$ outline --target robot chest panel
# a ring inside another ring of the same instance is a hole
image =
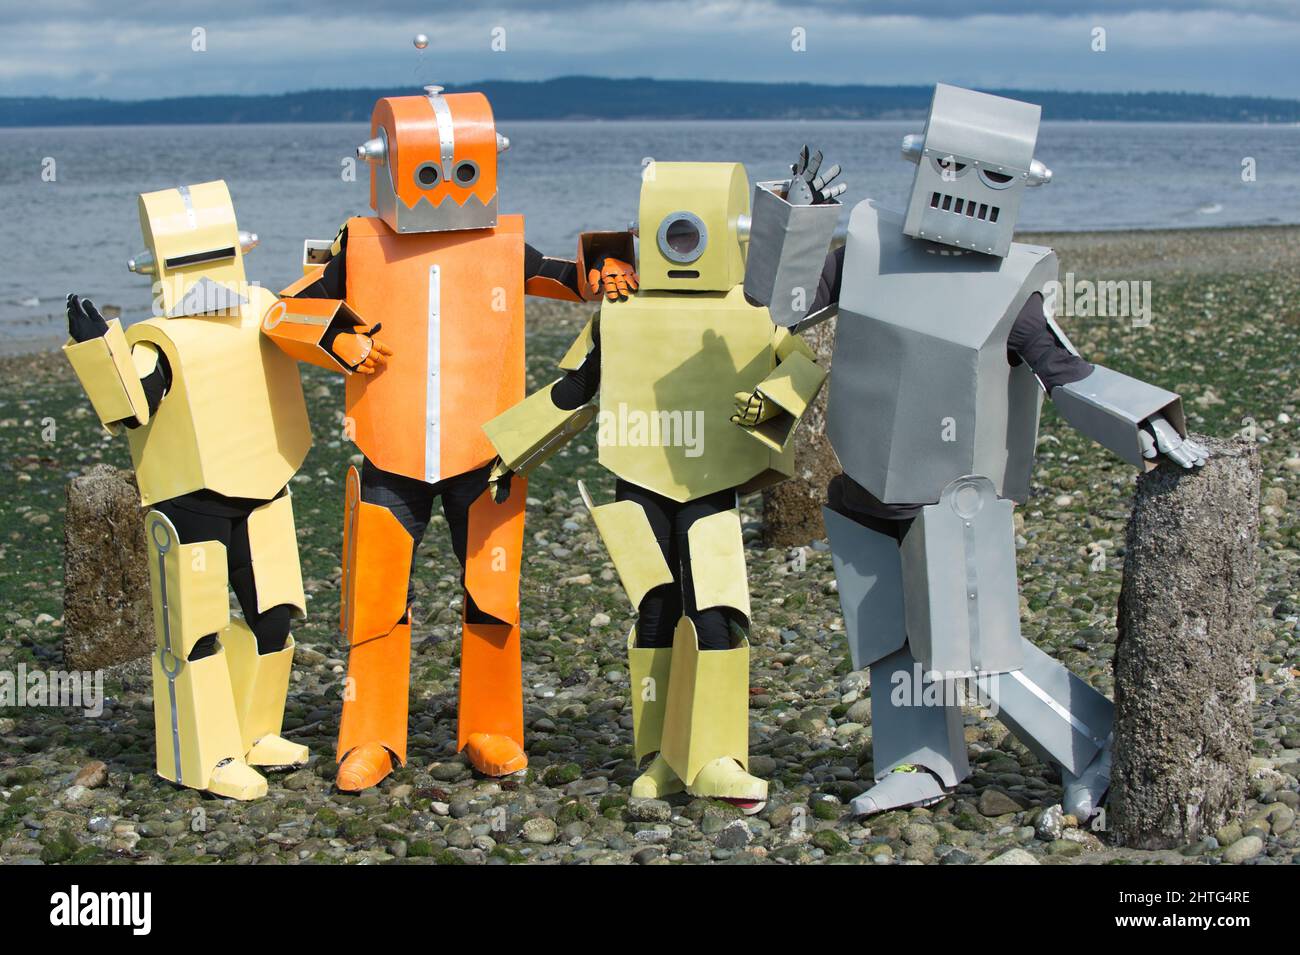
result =
[[[845,471],[880,499],[890,503],[934,503],[950,480],[972,473],[989,477],[1003,496],[1019,498],[1026,492],[1040,400],[1036,381],[1026,365],[1011,366],[1007,353],[1007,338],[1017,312],[1032,289],[997,272],[891,271],[853,277],[851,259],[846,262],[845,294],[841,300],[828,405],[828,434]]]
[[[394,352],[381,374],[350,376],[347,383],[347,406],[359,448],[380,468],[432,483],[476,467],[492,456],[480,424],[521,400],[524,391],[523,262],[522,217],[507,215],[496,229],[398,235],[377,219],[351,220],[347,250],[347,301],[366,321],[383,323],[382,335]]]
[[[598,439],[600,462],[619,476],[679,501],[746,483],[769,466],[768,451],[731,421],[737,391],[750,392],[774,367],[773,327],[765,309],[748,306],[739,289],[731,293],[684,295],[680,293],[640,293],[624,303],[605,303],[601,313],[601,391]]]
[[[172,386],[149,425],[130,433],[145,503],[204,488],[235,497],[268,498],[279,492],[300,466],[312,441],[296,363],[260,333],[258,318],[250,314],[231,318],[202,317],[152,320],[130,329],[131,342],[147,341],[164,353],[172,370]]]

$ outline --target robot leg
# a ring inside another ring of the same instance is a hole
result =
[[[1060,765],[1065,786],[1064,809],[1084,821],[1094,813],[1109,786],[1114,703],[1026,639],[1023,646],[1024,668],[980,679],[980,685],[1003,721],[1039,758]]]
[[[479,610],[502,623],[474,622],[464,618],[458,712],[458,749],[464,750],[472,765],[484,775],[503,776],[523,770],[528,765],[524,747],[519,591],[527,482],[518,476],[506,501],[497,504],[486,490],[469,507],[465,570],[466,610],[471,596]]]
[[[307,747],[287,740],[280,736],[295,647],[292,635],[280,651],[259,655],[255,635],[244,621],[233,620],[219,638],[227,653],[246,761],[252,766],[288,766],[305,764],[309,755]],[[249,547],[255,569],[254,582],[258,612],[286,604],[294,608],[301,617],[306,610],[290,496],[286,494],[254,510],[247,521]]]
[[[868,815],[904,806],[923,805],[936,801],[970,773],[961,714],[952,680],[936,681],[924,675],[922,665],[912,655],[907,645],[870,666],[871,685],[873,762],[876,785],[853,800],[851,806],[857,815]]]
[[[359,474],[353,467],[347,475],[341,613],[341,626],[350,646],[348,669],[336,756],[340,764],[337,787],[351,792],[374,786],[392,771],[392,758],[404,764],[406,756],[410,659],[410,619],[406,601],[413,553],[413,539],[390,509],[360,500]]]
[[[746,813],[760,812],[767,799],[767,782],[748,773],[749,693],[749,643],[743,632],[733,631],[730,649],[701,651],[694,623],[684,616],[674,635],[661,756],[690,794],[735,802]],[[749,599],[739,512],[732,508],[697,519],[686,532],[696,608],[723,607],[749,619]]]
[[[175,527],[162,511],[152,510],[146,516],[146,538],[151,552],[149,562],[158,650],[152,657],[157,773],[170,781],[230,798],[246,800],[266,795],[266,781],[246,764],[225,649],[219,646],[216,652],[196,660],[187,659],[197,642],[207,635],[224,631],[230,619],[225,546],[215,541],[182,544]]]
[[[672,648],[641,648],[636,646],[637,632],[635,627],[629,636],[628,645],[634,725],[634,744],[637,760],[651,753],[657,754],[646,770],[633,784],[633,795],[640,797],[657,797],[680,791],[685,786],[665,761],[661,749],[666,709],[670,700]],[[648,593],[657,587],[675,584],[675,579],[664,557],[643,507],[636,501],[626,500],[595,506],[583,482],[579,482],[580,493],[593,519],[633,607],[638,609]]]
[[[656,758],[642,775],[632,784],[632,795],[639,798],[657,798],[681,791],[684,785],[663,759],[658,756],[662,743],[673,651],[672,647],[637,647],[637,628],[633,626],[627,641],[633,722],[634,757],[639,765],[644,756],[656,753]]]
[[[877,784],[851,802],[856,815],[868,815],[902,806],[934,802],[969,772],[959,707],[941,704],[953,688],[922,678],[921,667],[907,647],[903,570],[898,539],[865,526],[829,508],[823,509],[853,666],[870,666],[873,759]]]

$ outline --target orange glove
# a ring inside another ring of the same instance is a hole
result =
[[[602,294],[610,301],[625,301],[638,287],[637,274],[633,266],[619,259],[607,256],[588,272],[588,280],[590,289],[593,294]]]
[[[359,328],[341,333],[336,336],[332,345],[332,351],[344,365],[353,371],[365,374],[373,374],[385,366],[392,353],[391,349],[373,337],[381,329],[381,322],[367,328]]]

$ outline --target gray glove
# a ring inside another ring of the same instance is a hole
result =
[[[1143,457],[1149,460],[1155,459],[1160,455],[1186,469],[1203,466],[1210,455],[1208,450],[1192,439],[1180,436],[1175,428],[1163,415],[1156,414],[1145,421],[1139,431]]]

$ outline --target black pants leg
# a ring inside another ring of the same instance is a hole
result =
[[[742,624],[738,613],[728,608],[696,608],[690,565],[688,530],[697,519],[736,507],[735,490],[725,490],[691,501],[681,503],[621,479],[616,484],[616,500],[630,500],[639,504],[645,511],[656,540],[674,578],[674,583],[654,588],[643,598],[638,609],[638,647],[671,647],[676,623],[684,613],[695,624],[700,648],[704,650],[730,649],[731,645],[731,622]]]
[[[214,494],[186,495],[156,504],[153,508],[164,514],[176,528],[180,543],[186,544],[210,541],[219,542],[226,547],[228,578],[248,625],[254,634],[261,654],[277,652],[285,646],[289,633],[292,608],[286,604],[277,605],[259,613],[247,527],[248,514],[263,502],[222,499]],[[218,634],[212,633],[199,638],[189,655],[189,660],[197,660],[214,654],[218,647]]]
[[[389,509],[412,537],[412,576],[414,572],[414,558],[431,517],[434,498],[439,498],[448,526],[453,552],[461,567],[461,585],[464,590],[464,572],[467,553],[470,507],[487,489],[490,470],[487,466],[431,484],[414,478],[383,471],[366,459],[363,464],[361,479],[361,500]],[[467,620],[472,623],[503,623],[494,617],[479,610],[466,590],[464,596]],[[408,580],[407,604],[413,603],[413,593]]]

